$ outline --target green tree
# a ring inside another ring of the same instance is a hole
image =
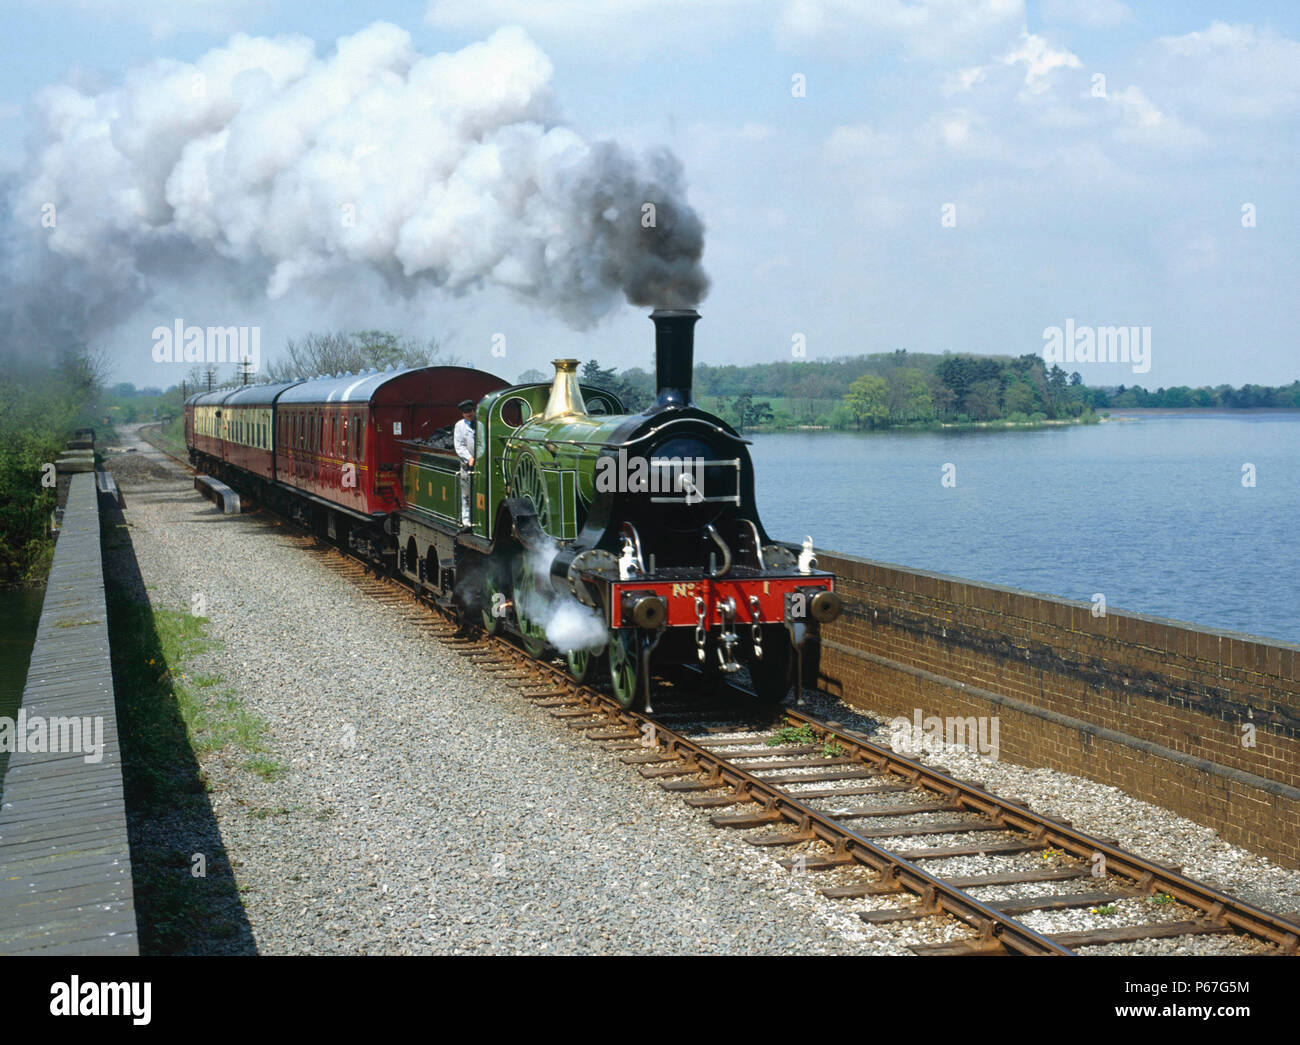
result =
[[[770,422],[774,416],[770,403],[766,401],[754,402],[751,392],[743,392],[731,403],[731,411],[736,419],[736,429],[742,433],[746,428]]]
[[[587,361],[580,370],[579,379],[582,384],[600,388],[617,396],[628,412],[636,412],[648,405],[653,397],[653,383],[646,373],[639,368],[629,369],[620,377],[616,368],[602,368],[596,359]]]
[[[873,375],[864,375],[851,382],[845,401],[851,410],[858,428],[867,425],[873,428],[887,420],[890,412],[890,400],[889,387],[883,378]]]
[[[1000,385],[996,379],[986,379],[975,382],[971,385],[964,398],[965,413],[974,421],[985,421],[995,419],[1001,416],[1000,397]]]
[[[928,420],[934,416],[934,405],[929,385],[922,371],[912,367],[900,367],[891,372],[888,381],[890,393],[890,421],[903,423]],[[901,354],[906,356],[905,349]]]
[[[1037,405],[1035,391],[1025,380],[1015,379],[1009,382],[1003,395],[1003,405],[1007,415],[1022,414],[1027,416],[1035,412]]]

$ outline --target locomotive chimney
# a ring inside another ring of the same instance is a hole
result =
[[[656,328],[657,405],[681,407],[692,405],[693,347],[693,327],[700,317],[695,309],[655,309],[650,317]]]

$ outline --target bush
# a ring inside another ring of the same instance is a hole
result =
[[[0,367],[0,587],[41,585],[48,571],[53,548],[48,525],[56,502],[55,490],[42,485],[46,464],[54,463],[77,427],[93,425],[100,380],[94,361],[82,355],[65,360],[61,366],[47,369],[8,359]]]

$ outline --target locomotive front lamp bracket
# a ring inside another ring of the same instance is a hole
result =
[[[715,543],[722,553],[723,559],[722,567],[718,568],[713,553],[710,553],[710,574],[715,578],[725,576],[730,570],[732,563],[732,552],[717,530],[712,524],[706,524],[705,533]]]

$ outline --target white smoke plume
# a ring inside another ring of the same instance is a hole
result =
[[[548,641],[561,653],[583,650],[599,650],[609,642],[609,630],[598,612],[573,600],[566,594],[554,595],[550,577],[551,565],[560,548],[559,544],[552,541],[542,546],[525,549],[526,568],[532,575],[533,583],[525,592],[520,608],[528,618],[542,625]]]
[[[394,292],[410,296],[434,285],[454,294],[491,284],[536,300],[576,326],[586,326],[619,304],[689,306],[705,295],[702,222],[687,203],[681,163],[667,150],[636,154],[610,141],[587,141],[563,124],[551,89],[552,63],[521,29],[506,28],[457,52],[421,56],[406,30],[381,21],[337,42],[334,52],[320,56],[308,38],[237,36],[191,63],[163,59],[130,70],[116,86],[60,84],[40,91],[31,102],[33,133],[26,161],[4,193],[3,278],[22,289],[0,305],[0,337],[9,342],[31,333],[47,337],[56,317],[72,336],[90,336],[179,278],[212,280],[239,298],[278,297],[296,285],[338,289],[359,268],[379,273]]]
[[[566,652],[581,650],[599,650],[609,642],[609,632],[600,616],[595,610],[572,601],[557,601],[550,616],[546,619],[545,626],[548,641],[559,651]]]

